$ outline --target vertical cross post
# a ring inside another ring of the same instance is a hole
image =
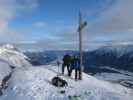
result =
[[[82,23],[82,17],[80,12],[79,14],[79,45],[80,59],[80,66],[79,79],[82,80],[82,73],[83,69],[82,62],[82,29],[80,28]]]
[[[80,12],[79,14],[79,25],[78,29],[79,35],[79,45],[80,59],[80,65],[79,78],[81,81],[83,78],[83,77],[82,73],[84,68],[83,63],[83,46],[81,45],[83,45],[82,41],[83,43],[82,38],[82,31],[87,24],[86,22],[83,22],[82,16]]]

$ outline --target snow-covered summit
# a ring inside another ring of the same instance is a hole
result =
[[[10,44],[4,44],[0,46],[3,48],[12,50],[16,50],[18,49],[14,46],[16,45]]]
[[[133,96],[133,91],[122,86],[117,84],[110,83],[105,81],[101,81],[91,76],[84,73],[83,76],[83,80],[81,81],[76,81],[72,78],[65,75],[59,76],[61,77],[68,82],[68,87],[63,88],[59,88],[55,87],[51,84],[51,79],[55,76],[57,75],[57,66],[47,65],[48,66],[32,67],[15,69],[14,73],[13,73],[11,78],[8,83],[9,86],[8,87],[4,94],[0,99],[1,100],[74,100],[72,99],[77,100],[132,100]],[[64,93],[61,93],[61,91],[64,91]]]
[[[14,67],[20,67],[29,66],[30,65],[28,61],[25,59],[28,59],[28,57],[27,57],[22,53],[18,50],[17,49],[14,45],[8,44],[4,44],[6,45],[1,45],[0,48],[0,59],[5,60],[3,61],[7,61],[7,63],[10,63],[8,64]]]

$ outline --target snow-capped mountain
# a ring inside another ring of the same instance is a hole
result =
[[[17,68],[21,67],[19,68],[24,67],[28,67],[32,65],[25,59],[28,59],[28,57],[27,57],[22,53],[18,50],[16,50],[18,49],[14,47],[16,46],[9,44],[3,44],[5,45],[1,45],[0,48],[0,94],[1,96],[3,92],[2,92],[3,90],[6,86],[6,84],[9,79],[10,78],[13,71],[13,68]]]
[[[105,46],[98,49],[90,52],[86,52],[84,55],[84,64],[86,67],[87,68],[89,66],[98,66],[96,67],[104,66],[108,66],[118,69],[127,70],[133,72],[133,62],[132,64],[133,60],[133,45],[117,45],[113,46],[113,45],[111,46]]]
[[[42,51],[37,51],[39,52],[35,51],[28,51],[23,53],[31,59],[29,61],[34,65],[42,65],[49,64],[54,61],[58,59],[62,59],[65,54],[69,54],[72,55],[77,54],[77,51],[65,50],[64,51],[58,50],[60,51],[56,50],[46,50]]]
[[[109,46],[105,46],[97,49],[93,51],[84,53],[84,60],[85,72],[95,76],[95,77],[99,78],[103,80],[107,80],[109,81],[118,83],[123,85],[127,87],[133,88],[133,80],[132,76],[133,70],[133,45],[111,45]]]
[[[14,45],[8,44],[4,44],[6,45],[1,45],[0,48],[0,59],[1,59],[8,62],[10,66],[17,67],[23,67],[21,66],[25,67],[30,65],[30,63],[25,59],[27,59],[29,58],[22,53],[16,48],[15,47]]]
[[[133,72],[133,62],[132,64],[133,60],[133,45],[111,45],[109,46],[105,46],[97,49],[93,51],[84,52],[83,57],[84,64],[85,68],[88,68],[90,66],[98,66],[96,67],[103,66],[109,66],[115,68],[131,71]],[[53,50],[49,51],[35,52],[26,52],[25,54],[30,58],[31,58],[30,62],[35,65],[42,65],[50,63],[52,61],[56,60],[58,58],[62,59],[62,57],[66,54],[74,55],[78,53],[77,51],[60,51],[62,50],[58,51],[54,50],[52,51]],[[86,73],[87,71],[89,69],[86,69]]]
[[[68,86],[61,88],[56,87],[51,84],[51,79],[59,73],[58,67],[55,65],[44,65],[36,67],[37,66],[31,66],[25,58],[27,59],[27,57],[16,49],[7,48],[7,46],[2,46],[0,50],[1,50],[0,57],[1,58],[0,63],[0,78],[1,84],[0,91],[1,97],[0,95],[0,100],[70,100],[74,99],[79,100],[132,100],[133,96],[133,90],[129,89],[125,87],[115,83],[111,83],[106,81],[102,81],[97,79],[92,76],[83,73],[83,80],[79,81],[75,81],[73,77],[69,77],[65,74],[66,75],[60,75],[60,77],[67,81],[68,85]],[[13,56],[15,56],[16,57],[12,59],[8,59]],[[9,66],[15,66],[14,70]],[[28,66],[26,67],[22,66],[24,65]],[[61,65],[59,69],[61,69]]]
[[[45,51],[33,52],[34,51],[30,52],[32,51],[28,52],[30,51],[23,53],[31,59],[29,60],[31,64],[36,65],[43,65],[47,64],[56,59],[57,59],[57,55],[53,52],[49,52]]]
[[[96,54],[102,55],[113,52],[114,53],[116,53],[116,55],[118,58],[124,55],[125,54],[129,53],[133,53],[133,45],[108,45],[110,46],[105,46],[100,48],[96,50],[95,51]]]

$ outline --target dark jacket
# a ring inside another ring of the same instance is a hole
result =
[[[71,60],[71,56],[69,55],[65,55],[63,59],[63,64],[68,65],[70,64]]]

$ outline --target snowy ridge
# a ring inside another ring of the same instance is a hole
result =
[[[133,91],[122,86],[117,84],[113,84],[105,81],[101,81],[91,76],[84,73],[83,76],[83,80],[81,81],[77,81],[77,83],[74,79],[67,76],[65,75],[61,76],[59,76],[68,81],[68,87],[62,88],[58,88],[54,87],[51,83],[51,79],[55,76],[57,75],[57,66],[47,65],[48,66],[32,67],[15,69],[14,73],[13,73],[12,77],[9,82],[9,86],[7,90],[6,90],[4,94],[0,99],[1,100],[70,100],[70,97],[74,97],[78,99],[75,100],[132,100],[133,96]],[[63,90],[66,92],[63,94],[61,94],[60,91]]]
[[[30,65],[28,61],[25,59],[28,59],[24,54],[17,50],[14,46],[10,44],[8,44],[0,46],[0,59],[2,59],[8,62],[9,64],[10,65],[16,67],[29,66]]]
[[[11,69],[8,63],[4,62],[5,61],[0,60],[0,86],[1,86],[2,83],[3,79],[11,73]],[[3,87],[0,87],[1,89]]]
[[[14,45],[8,44],[4,44],[6,45],[1,45],[0,48],[0,92],[2,91],[4,87],[2,86],[4,86],[6,81],[8,81],[8,78],[7,78],[13,71],[12,67],[13,68],[20,67],[26,67],[31,66],[30,63],[25,59],[28,59],[25,55],[16,49]]]

